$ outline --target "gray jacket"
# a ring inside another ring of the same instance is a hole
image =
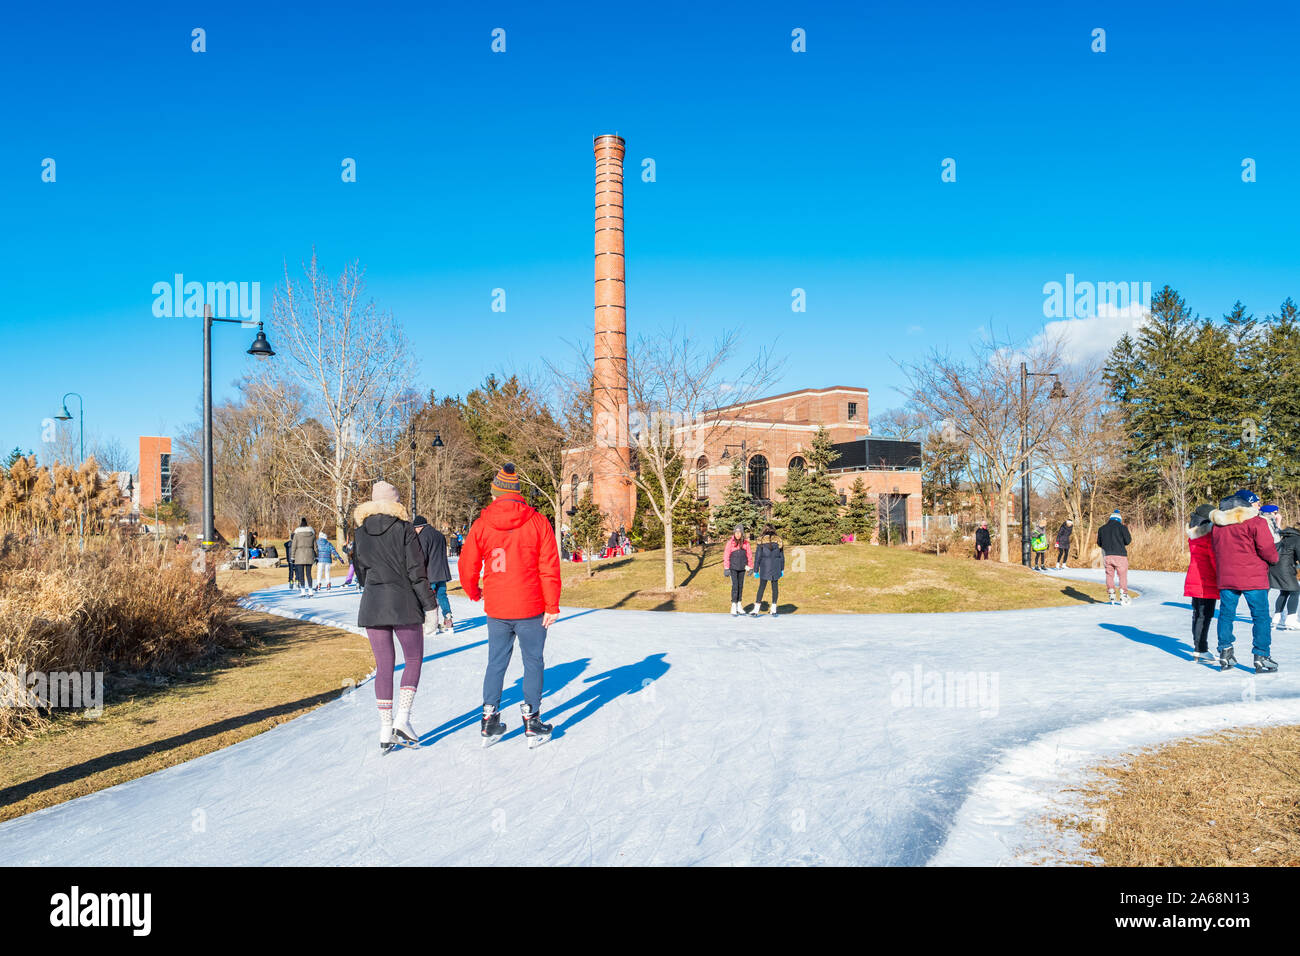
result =
[[[294,530],[290,538],[291,552],[289,558],[291,564],[310,565],[316,563],[316,532],[311,526],[300,526]]]

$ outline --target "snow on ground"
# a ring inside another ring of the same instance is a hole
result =
[[[422,746],[380,756],[372,684],[235,746],[74,801],[0,824],[0,864],[133,865],[385,864],[891,864],[1024,862],[1042,837],[1031,825],[1079,768],[1137,745],[1227,726],[1300,718],[1300,633],[1275,633],[1279,674],[1256,678],[1246,665],[1226,674],[1190,660],[1188,607],[1178,574],[1134,572],[1131,584],[1143,593],[1129,608],[1097,604],[1026,611],[912,615],[789,615],[775,619],[642,611],[565,609],[548,642],[544,718],[557,726],[553,741],[529,752],[519,730],[520,664],[515,656],[502,705],[512,731],[492,749],[480,749],[477,726],[486,634],[481,606],[453,596],[455,635],[429,636],[413,718]],[[310,600],[273,590],[251,595],[250,603],[273,613],[352,626],[358,597],[350,591]],[[1238,622],[1238,656],[1249,663],[1249,625]],[[798,601],[797,574],[782,589],[787,600]]]

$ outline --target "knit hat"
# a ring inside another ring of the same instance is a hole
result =
[[[1122,521],[1122,517],[1119,509],[1117,508],[1110,515],[1108,520],[1118,521]]]
[[[743,525],[738,524],[733,527],[733,533],[742,533],[743,535],[744,530]]]
[[[372,487],[372,500],[379,502],[386,502],[397,503],[399,500],[397,489],[391,484],[385,481],[381,480],[375,482]]]
[[[413,521],[413,526],[420,526],[427,525],[427,519],[421,515],[416,515]]]
[[[1195,515],[1208,520],[1211,514],[1215,509],[1213,505],[1208,503],[1199,505],[1193,512]]]
[[[1261,506],[1259,510],[1261,515],[1277,514],[1279,510],[1277,505],[1270,504]]]
[[[491,483],[491,492],[495,495],[510,493],[520,493],[521,489],[520,480],[514,464],[506,462]]]

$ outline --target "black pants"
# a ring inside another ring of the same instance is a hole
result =
[[[1057,546],[1058,554],[1058,564],[1065,565],[1068,563],[1069,547],[1068,545],[1063,547],[1059,545]]]
[[[762,603],[765,587],[770,584],[771,588],[771,602],[774,607],[779,602],[778,591],[778,581],[775,579],[770,580],[760,579],[759,582],[756,600],[756,604]]]
[[[299,586],[310,587],[311,583],[308,571],[309,566],[301,564],[293,564],[291,567],[291,584],[296,582]]]
[[[1046,551],[1033,551],[1033,567],[1040,568],[1045,568],[1045,561]]]
[[[976,560],[985,560],[989,559],[989,547],[977,545],[975,556]]]
[[[1300,590],[1291,590],[1289,591],[1280,591],[1276,600],[1274,614],[1282,613],[1285,607],[1286,613],[1295,615],[1300,607]]]
[[[1201,598],[1191,597],[1193,614],[1192,629],[1194,648],[1196,652],[1205,653],[1208,649],[1207,639],[1209,630],[1213,621],[1217,601],[1213,598]]]
[[[745,570],[729,570],[728,572],[731,578],[731,599],[732,603],[742,602],[743,598],[743,589],[745,574]]]

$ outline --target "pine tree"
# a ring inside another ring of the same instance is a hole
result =
[[[594,565],[592,558],[600,549],[605,539],[606,514],[595,504],[590,488],[588,489],[577,506],[570,522],[570,531],[575,544],[583,553],[587,560],[588,576],[594,575]]]
[[[1261,418],[1254,459],[1256,473],[1262,477],[1263,490],[1275,497],[1291,497],[1300,494],[1300,464],[1295,463],[1295,451],[1300,440],[1300,311],[1293,299],[1287,298],[1277,314],[1267,316],[1260,336],[1258,390],[1251,407]]]
[[[854,481],[850,490],[850,497],[841,521],[841,528],[844,534],[853,534],[858,541],[869,541],[875,532],[877,521],[877,506],[873,496],[868,495],[863,479],[860,475]]]
[[[741,525],[751,537],[757,533],[761,519],[761,513],[748,489],[746,461],[739,457],[732,461],[730,479],[721,504],[713,510],[712,523],[716,534],[720,536],[729,535],[736,525]]]
[[[793,469],[788,474],[786,483],[777,491],[783,498],[773,509],[776,522],[787,542],[797,545],[837,543],[840,536],[840,514],[839,495],[829,474],[829,468],[839,456],[834,450],[828,432],[820,425],[813,438],[807,457],[808,469]]]

